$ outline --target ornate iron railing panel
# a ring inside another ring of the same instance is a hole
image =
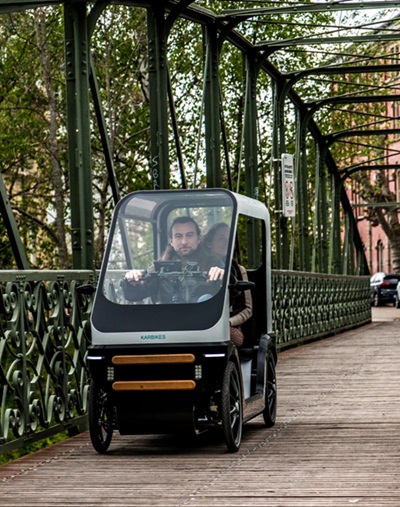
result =
[[[371,319],[371,308],[369,290],[369,277],[346,276],[287,271],[273,271],[272,280],[273,287],[272,292],[273,306],[272,310],[274,331],[276,336],[279,349],[340,332],[350,328],[369,323]]]
[[[74,428],[86,421],[89,379],[85,357],[90,338],[90,327],[89,320],[92,304],[92,298],[77,294],[76,287],[94,279],[95,273],[88,271],[0,271],[0,394],[1,398],[0,419],[0,454],[4,453],[53,434]],[[273,326],[280,349],[370,322],[371,318],[368,277],[329,275],[281,271],[274,271],[272,276],[273,290]]]
[[[75,427],[86,420],[88,389],[88,374],[85,357],[90,337],[89,319],[92,302],[91,298],[77,294],[76,287],[95,278],[92,271],[0,271],[0,392],[1,397],[0,426],[0,454],[31,442]]]

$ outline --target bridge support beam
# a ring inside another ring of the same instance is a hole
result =
[[[332,190],[332,218],[331,231],[330,246],[329,265],[330,273],[336,274],[340,274],[342,265],[341,261],[340,240],[340,195],[342,187],[342,182],[336,175],[332,175],[332,182],[331,186]]]
[[[91,161],[89,105],[89,55],[89,45],[87,23],[87,2],[66,2],[64,8],[65,49],[66,69],[68,147],[71,202],[71,222],[73,265],[74,269],[94,269],[94,234]]]
[[[256,87],[258,70],[257,61],[252,57],[246,54],[244,67],[245,71],[245,103],[244,126],[244,144],[245,166],[245,184],[246,194],[250,197],[259,200],[258,160],[257,151],[258,151],[257,132],[257,92]],[[250,220],[247,224],[247,239],[249,247],[248,258],[248,266],[251,268],[257,268],[259,264],[260,240],[260,230],[257,229],[257,220]]]
[[[151,168],[150,166],[153,184],[153,189],[168,189],[170,184],[169,154],[168,143],[168,99],[167,32],[164,16],[165,12],[163,7],[155,3],[152,7],[147,9],[148,31],[148,52],[150,103]]]
[[[325,159],[325,149],[321,149],[319,142],[315,140],[315,213],[313,231],[314,242],[312,254],[312,264],[311,268],[313,272],[328,273],[328,264],[329,252],[327,234],[327,220],[328,214],[326,208],[326,197],[327,193],[326,182],[326,169],[324,161]]]
[[[272,152],[273,169],[274,177],[275,215],[274,219],[275,223],[276,263],[277,269],[289,269],[289,248],[288,241],[287,218],[283,216],[282,189],[282,184],[281,161],[282,153],[285,153],[285,137],[284,114],[284,105],[286,94],[284,83],[276,81],[273,86],[273,129]]]
[[[222,187],[221,172],[221,160],[220,153],[221,135],[220,116],[221,118],[219,71],[219,47],[216,30],[212,27],[207,27],[205,35],[206,68],[205,85],[205,130],[206,138],[205,142],[206,148],[206,162],[207,172],[206,177],[207,187],[214,188]]]

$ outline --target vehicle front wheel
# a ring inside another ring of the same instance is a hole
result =
[[[380,302],[378,293],[375,293],[373,299],[373,303],[374,307],[378,307],[380,304]]]
[[[275,359],[272,351],[269,351],[266,360],[266,370],[265,393],[265,408],[263,412],[264,423],[266,427],[271,427],[275,425],[277,409],[277,391],[276,372],[276,368]]]
[[[221,412],[222,426],[225,443],[229,452],[237,452],[240,447],[242,434],[243,418],[242,389],[239,374],[236,365],[230,361],[227,365],[224,374],[221,393]]]
[[[89,394],[89,431],[92,444],[96,451],[101,454],[105,453],[108,449],[112,439],[113,430],[114,410],[112,405],[110,404],[107,393],[103,388],[98,386],[93,380],[91,380]]]
[[[397,296],[396,296],[394,305],[396,309],[399,309],[400,307],[400,302]]]

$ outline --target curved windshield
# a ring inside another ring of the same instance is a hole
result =
[[[121,305],[157,305],[200,303],[212,298],[220,291],[225,279],[225,264],[231,250],[232,236],[233,201],[229,195],[223,192],[191,191],[167,192],[140,192],[124,199],[114,218],[108,246],[102,288],[104,296],[111,302]]]

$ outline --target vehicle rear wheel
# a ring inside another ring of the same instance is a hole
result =
[[[92,444],[96,451],[101,454],[105,453],[108,449],[112,439],[113,429],[114,410],[108,399],[107,392],[96,384],[92,379],[91,381],[89,395],[89,431]]]
[[[272,351],[269,351],[266,360],[266,371],[265,394],[265,408],[263,412],[264,423],[266,427],[271,427],[275,425],[277,408],[277,393],[276,370],[275,359]]]
[[[222,426],[225,443],[229,452],[237,452],[240,447],[242,434],[243,418],[242,389],[240,379],[236,365],[230,361],[227,365],[224,374],[221,393],[221,412]]]
[[[400,307],[400,301],[397,296],[396,296],[394,305],[396,309],[399,309]]]
[[[374,307],[378,307],[380,304],[379,297],[378,293],[375,293],[373,299],[373,301]]]

